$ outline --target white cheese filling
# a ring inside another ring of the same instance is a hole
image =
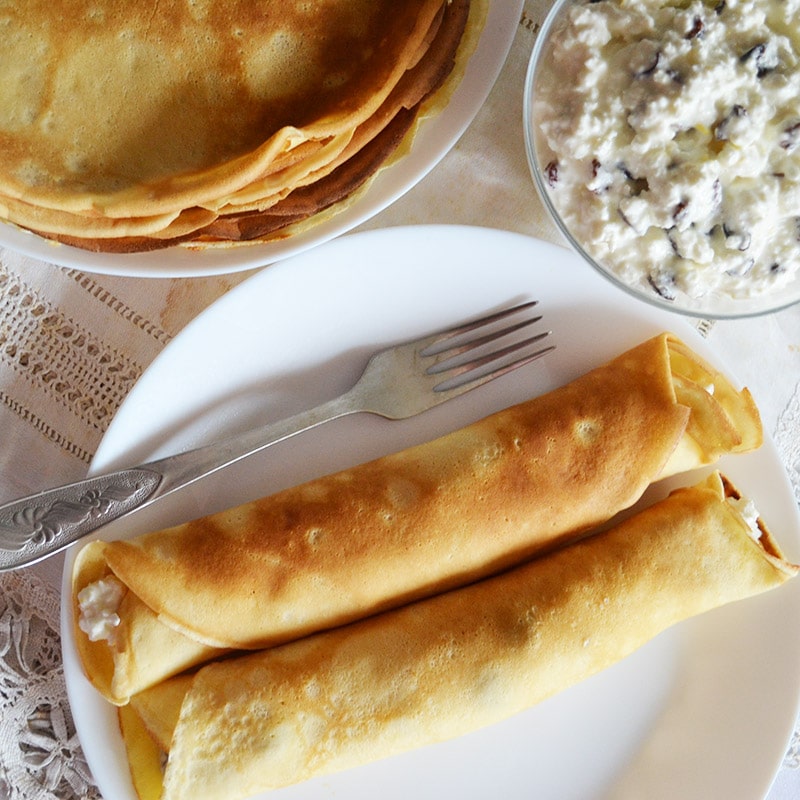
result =
[[[601,0],[577,5],[569,12],[569,24],[556,40],[550,61],[551,79],[543,82],[535,101],[542,155],[552,200],[576,238],[595,257],[626,282],[673,300],[678,292],[695,298],[713,292],[741,299],[779,292],[800,274],[800,25],[800,0],[665,0]]]
[[[727,497],[727,501],[737,512],[747,526],[749,535],[754,539],[758,541],[761,537],[762,533],[758,524],[759,514],[758,510],[752,500],[743,497],[741,498]]]
[[[125,590],[124,586],[114,577],[106,577],[88,585],[77,594],[80,613],[78,623],[79,627],[91,641],[107,640],[110,644],[115,641],[116,632],[120,622],[120,618],[117,612]]]

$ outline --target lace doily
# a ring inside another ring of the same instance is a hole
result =
[[[61,660],[59,625],[59,597],[57,591],[31,573],[22,572],[0,575],[0,717],[3,721],[0,731],[0,800],[100,800],[100,794],[94,784],[80,746],[68,704]]]
[[[781,460],[785,466],[794,491],[795,498],[800,506],[800,384],[799,382],[788,404],[780,416],[774,436]]]
[[[800,506],[800,434],[800,383],[798,383],[788,405],[780,415],[774,435],[776,445],[782,462],[785,466],[797,501]],[[783,763],[784,768],[800,769],[800,719],[799,719]]]

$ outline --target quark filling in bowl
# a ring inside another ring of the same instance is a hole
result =
[[[774,307],[797,299],[800,276],[800,32],[796,25],[800,7],[798,0],[716,0],[690,3],[614,0],[567,5],[540,58],[532,105],[542,189],[579,245],[623,284],[661,301],[718,295],[743,301],[770,296]]]

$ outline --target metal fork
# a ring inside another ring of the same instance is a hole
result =
[[[180,488],[282,440],[336,418],[362,411],[393,419],[409,418],[533,361],[553,350],[555,346],[543,343],[550,330],[528,335],[530,327],[543,318],[529,314],[538,301],[530,301],[418,339],[384,349],[371,356],[359,380],[345,393],[314,408],[231,438],[143,464],[64,485],[0,506],[0,571],[14,569],[46,558],[106,524]]]

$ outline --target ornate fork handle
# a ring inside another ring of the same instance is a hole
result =
[[[163,476],[147,468],[132,468],[84,480],[75,485],[59,487],[0,506],[0,571],[41,559],[61,550],[87,534],[140,506],[152,496],[161,482]]]

